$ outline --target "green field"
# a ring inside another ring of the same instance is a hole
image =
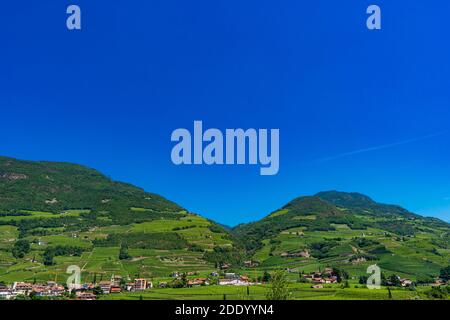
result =
[[[186,214],[175,220],[161,219],[126,225],[112,225],[90,228],[86,230],[76,230],[68,231],[65,227],[55,228],[38,228],[31,230],[31,234],[36,230],[45,232],[44,235],[30,235],[21,238],[31,242],[31,251],[22,259],[15,259],[10,252],[12,246],[19,236],[18,228],[10,225],[0,225],[0,281],[8,283],[15,281],[41,281],[54,280],[65,281],[68,275],[64,272],[69,265],[78,265],[82,269],[85,280],[92,280],[95,275],[106,279],[114,274],[132,279],[138,276],[151,278],[158,277],[166,277],[175,271],[182,272],[193,272],[212,271],[214,266],[202,259],[203,253],[189,250],[185,248],[174,250],[162,250],[147,248],[130,248],[129,253],[132,258],[127,260],[119,260],[119,247],[97,247],[93,246],[93,240],[104,239],[111,234],[146,234],[170,232],[177,233],[190,244],[195,245],[207,250],[217,246],[230,246],[231,242],[221,233],[212,232],[209,227],[212,223],[201,217],[191,214]],[[81,256],[58,256],[54,258],[55,266],[43,266],[42,254],[48,248],[57,246],[72,246],[82,248],[84,251]],[[45,212],[34,212],[30,215],[13,217],[21,220],[44,219],[62,215]],[[73,217],[87,211],[78,210],[65,210],[64,215]],[[146,212],[146,210],[138,208],[131,208],[136,212]]]
[[[124,293],[118,294],[103,295],[99,299],[114,300],[129,300],[150,299],[155,300],[160,299],[187,300],[185,299],[202,300],[223,300],[224,298],[228,300],[264,300],[269,287],[264,285],[249,286],[249,294],[247,294],[247,287],[233,286],[203,286],[188,288],[171,289],[161,288],[150,289],[143,292]],[[309,284],[303,284],[293,283],[289,285],[290,299],[295,300],[386,300],[390,299],[395,300],[404,300],[429,299],[425,293],[429,288],[419,288],[415,291],[411,291],[406,289],[391,289],[392,298],[389,298],[389,294],[386,288],[372,290],[365,288],[342,288],[338,285],[330,285],[321,289],[313,289]]]
[[[410,280],[417,284],[416,290],[392,289],[393,299],[424,298],[424,288],[418,285],[447,281],[446,270],[450,263],[450,225],[438,219],[422,217],[398,206],[378,203],[363,194],[331,191],[296,198],[260,220],[231,227],[223,226],[199,215],[195,214],[160,196],[129,184],[115,181],[93,169],[69,163],[37,162],[0,157],[0,281],[9,284],[18,281],[38,282],[53,281],[64,283],[68,276],[66,269],[72,265],[80,266],[83,283],[109,279],[114,275],[121,276],[126,282],[145,277],[156,284],[166,282],[168,287],[180,286],[173,274],[186,274],[191,279],[197,277],[209,277],[212,272],[219,272],[222,278],[226,272],[248,276],[253,283],[260,283],[268,271],[284,270],[291,286],[291,299],[387,299],[386,290],[370,290],[358,287],[367,275],[367,267],[374,264],[380,266],[385,285],[390,285],[387,279]],[[160,288],[142,293],[143,298],[166,299],[222,299],[224,294],[230,299],[262,299],[266,296],[267,286],[252,286],[247,297],[247,287],[208,287],[172,289]],[[302,274],[319,271],[330,266],[345,275],[344,282],[351,286],[344,289],[339,285],[331,285],[321,289],[312,289],[310,284],[302,284]],[[141,294],[133,293],[107,296],[101,298],[124,299],[139,298]]]

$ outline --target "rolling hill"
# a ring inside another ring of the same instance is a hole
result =
[[[353,275],[364,275],[368,265],[377,263],[385,274],[395,274],[422,281],[438,275],[440,269],[450,263],[450,225],[438,219],[422,217],[398,206],[377,203],[363,194],[331,191],[319,193],[313,196],[296,198],[278,210],[259,221],[237,226],[233,232],[243,240],[252,256],[264,268],[284,267],[291,270],[309,272],[325,266],[331,266],[343,268]]]
[[[67,163],[23,161],[0,156],[0,281],[53,280],[57,277],[65,277],[66,266],[77,265],[82,268],[84,280],[116,274],[129,278],[140,276],[167,276],[174,271],[195,271],[215,268],[214,248],[234,248],[234,239],[223,227],[198,215],[189,212],[178,205],[158,195],[150,193],[129,184],[114,181],[95,170],[83,166]]]

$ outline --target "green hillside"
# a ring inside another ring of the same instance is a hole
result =
[[[61,282],[67,277],[66,268],[70,265],[78,265],[82,270],[82,277],[85,282],[109,278],[113,273],[130,280],[140,276],[166,282],[174,271],[206,275],[226,265],[236,272],[250,275],[255,279],[266,271],[281,268],[288,270],[292,281],[298,281],[298,273],[315,271],[327,267],[335,267],[346,271],[354,279],[366,274],[367,265],[378,264],[385,275],[397,275],[415,280],[429,281],[438,275],[441,268],[450,265],[450,225],[438,219],[421,217],[398,206],[378,203],[363,194],[332,191],[295,199],[259,221],[230,228],[220,225],[184,209],[169,200],[126,183],[114,181],[95,170],[78,165],[63,163],[22,161],[0,156],[0,282],[57,280]]]
[[[420,218],[419,215],[412,213],[405,209],[395,205],[381,204],[374,201],[367,196],[359,193],[349,193],[334,191],[329,191],[327,192],[321,192],[316,195],[323,200],[333,204],[338,207],[351,209],[355,212],[359,212],[363,214],[374,215],[379,217],[383,216],[387,217],[392,216],[400,216],[412,218],[415,217]]]
[[[125,183],[113,181],[95,170],[78,165],[63,163],[23,161],[0,157],[0,282],[64,279],[67,266],[76,264],[82,268],[85,282],[95,277],[108,277],[113,274],[131,278],[138,276],[152,277],[167,276],[174,271],[197,271],[214,269],[214,253],[220,248],[231,251],[234,243],[231,235],[222,227],[198,215],[188,212],[176,204],[157,195]]]
[[[367,266],[377,263],[386,275],[394,274],[417,280],[423,280],[438,276],[440,268],[450,264],[450,225],[437,219],[422,217],[397,206],[381,204],[377,203],[368,197],[357,193],[332,192],[323,192],[311,197],[299,197],[260,221],[238,226],[234,231],[245,243],[254,260],[259,262],[261,267],[267,269],[283,267],[295,272],[309,272],[328,266],[344,269],[354,276],[365,275]]]

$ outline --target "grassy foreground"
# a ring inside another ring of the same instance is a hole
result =
[[[247,287],[243,286],[217,286],[202,286],[190,288],[157,288],[139,292],[127,293],[104,295],[100,296],[100,300],[157,300],[159,299],[166,300],[264,300],[269,287],[265,285],[249,286],[247,294]],[[391,288],[391,299],[387,288],[375,289],[371,290],[365,287],[357,288],[353,286],[350,288],[343,288],[339,285],[330,285],[320,289],[314,289],[308,284],[293,283],[289,285],[290,299],[297,300],[386,300],[390,299],[397,300],[406,300],[429,299],[425,292],[429,290],[429,287],[419,287],[414,291],[401,288]]]

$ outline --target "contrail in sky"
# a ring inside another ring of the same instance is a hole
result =
[[[441,132],[435,133],[423,136],[413,138],[393,143],[375,146],[356,150],[340,154],[325,158],[319,159],[320,162],[324,162],[336,159],[353,155],[368,152],[395,147],[398,146],[423,140],[443,135],[443,134],[447,133],[447,131],[443,131]]]

